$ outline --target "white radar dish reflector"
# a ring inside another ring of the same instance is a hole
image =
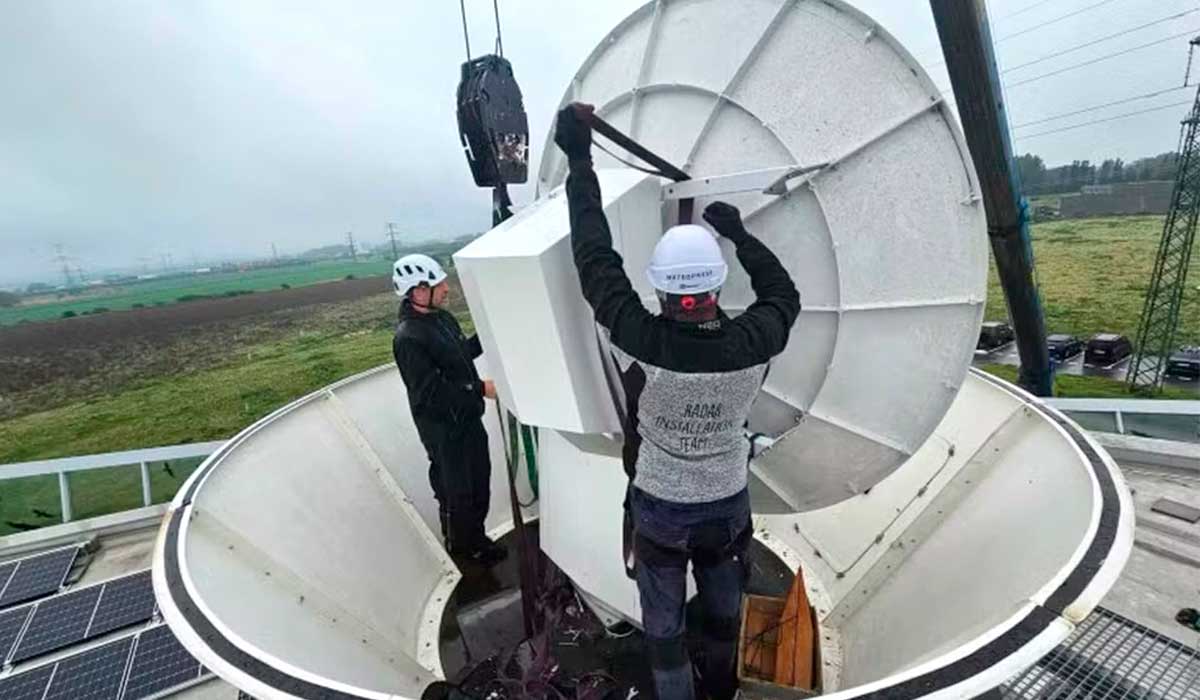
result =
[[[661,0],[639,8],[604,39],[577,73],[561,103],[592,102],[599,116],[691,175],[692,181],[663,188],[662,226],[676,222],[677,197],[694,196],[696,214],[716,198],[739,206],[748,227],[782,259],[801,291],[803,309],[786,351],[773,364],[751,420],[751,429],[778,439],[751,464],[756,475],[780,497],[779,510],[803,511],[824,507],[865,492],[897,468],[929,437],[959,391],[971,362],[986,295],[987,245],[985,215],[968,150],[947,104],[913,57],[868,17],[840,1],[751,0]],[[550,136],[540,165],[539,192],[546,194],[564,182],[567,163]],[[754,294],[741,267],[733,263],[721,304],[732,314],[751,303]],[[628,270],[643,267],[649,245],[623,251]],[[641,275],[630,276],[651,309],[657,306]],[[597,169],[623,167],[606,153],[595,151]]]

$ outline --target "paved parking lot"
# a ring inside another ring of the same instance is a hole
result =
[[[1128,357],[1114,364],[1103,367],[1084,364],[1082,352],[1056,366],[1056,372],[1073,375],[1099,376],[1124,382],[1132,357]],[[976,350],[973,365],[996,364],[1019,366],[1020,362],[1016,344],[1013,342],[990,351]],[[1200,381],[1167,377],[1164,383],[1168,386],[1193,390],[1200,394]]]

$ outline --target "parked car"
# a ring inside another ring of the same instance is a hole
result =
[[[1194,346],[1187,346],[1181,348],[1169,357],[1165,373],[1170,376],[1191,379],[1200,379],[1200,347]]]
[[[984,322],[981,326],[977,349],[990,351],[1014,341],[1015,335],[1008,323],[991,321],[992,322]]]
[[[1122,335],[1109,333],[1101,333],[1094,336],[1088,341],[1085,352],[1085,364],[1106,367],[1113,365],[1129,356],[1132,352],[1132,344],[1129,339]]]
[[[1062,363],[1084,351],[1084,344],[1082,340],[1074,336],[1063,334],[1052,334],[1047,337],[1047,346],[1049,355],[1052,360],[1058,363]]]

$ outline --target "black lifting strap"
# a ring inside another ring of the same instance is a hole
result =
[[[662,176],[677,182],[691,179],[687,173],[643,146],[592,112],[588,112],[587,117],[593,130],[603,136],[635,157],[657,169],[653,171],[628,163],[598,144],[596,145],[621,162],[640,171]],[[679,201],[679,224],[691,223],[693,217],[694,201],[691,197]]]

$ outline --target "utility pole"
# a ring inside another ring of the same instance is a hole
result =
[[[989,238],[999,277],[1016,335],[1021,364],[1017,383],[1037,396],[1051,396],[1053,389],[1042,308],[1035,280],[1027,204],[1021,194],[1018,169],[1013,157],[1009,127],[984,0],[930,0],[966,140],[977,172],[987,216]]]
[[[273,241],[271,244],[271,248],[273,261],[277,264],[279,260],[278,252],[277,251],[276,245]]]
[[[1166,219],[1139,326],[1134,357],[1127,372],[1127,384],[1130,390],[1158,390],[1173,347],[1179,323],[1179,317],[1200,210],[1200,89],[1198,88],[1192,110],[1182,122],[1181,140],[1176,160],[1177,172],[1170,208]],[[1187,73],[1190,77],[1192,56],[1200,41],[1199,36],[1191,40]]]
[[[354,238],[352,232],[347,232],[347,239],[350,255],[353,261],[357,262],[357,258]]]
[[[389,238],[391,243],[392,259],[394,261],[399,258],[396,242],[396,232],[395,230],[396,224],[389,222],[387,224]]]

